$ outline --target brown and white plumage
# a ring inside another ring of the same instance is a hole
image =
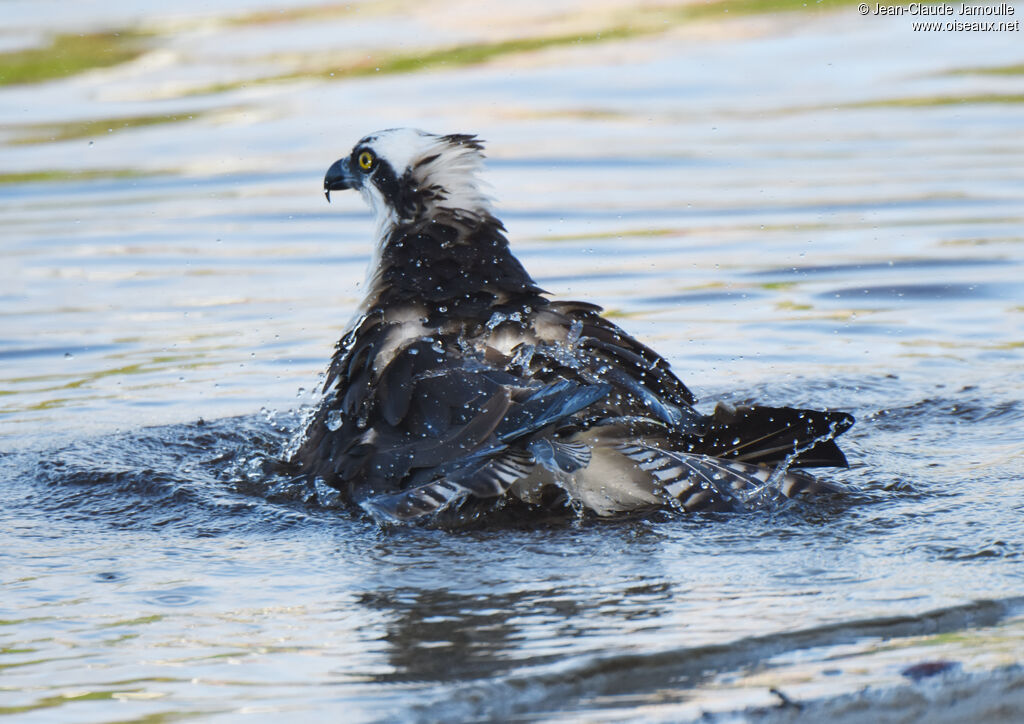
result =
[[[381,522],[435,519],[442,513],[448,522],[478,518],[500,508],[585,510],[601,516],[660,507],[682,511],[750,509],[829,486],[797,468],[847,464],[833,438],[854,423],[849,414],[783,408],[718,406],[709,416],[695,410],[693,396],[663,358],[604,318],[599,307],[584,302],[550,301],[510,251],[504,230],[477,184],[483,149],[475,136],[440,136],[409,129],[393,129],[368,136],[327,171],[325,191],[357,188],[377,215],[378,238],[363,304],[332,359],[321,402],[292,461],[309,478],[319,478]]]

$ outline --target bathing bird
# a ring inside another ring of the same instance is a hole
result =
[[[474,134],[437,135],[414,129],[390,129],[368,135],[326,171],[324,191],[358,190],[376,218],[376,241],[360,307],[337,345],[326,376],[322,396],[289,462],[301,475],[336,488],[348,505],[357,506],[382,525],[418,522],[459,525],[499,514],[560,514],[606,517],[645,511],[744,511],[778,505],[790,499],[839,488],[804,472],[804,468],[848,465],[834,439],[854,423],[846,412],[719,404],[709,413],[699,412],[693,395],[663,357],[609,320],[595,303],[551,299],[513,254],[503,228],[480,184],[484,145]]]

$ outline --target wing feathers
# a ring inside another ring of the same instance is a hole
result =
[[[687,512],[702,510],[752,510],[778,503],[782,500],[821,490],[836,491],[836,487],[819,481],[811,475],[780,466],[775,468],[701,455],[662,450],[648,445],[630,443],[619,446],[619,450],[636,463],[638,468],[651,473],[657,487],[669,503]]]
[[[528,301],[516,301],[514,289],[466,297],[443,308],[422,295],[381,304],[359,319],[338,345],[325,384],[325,396],[293,458],[310,477],[320,476],[380,521],[415,521],[445,511],[485,510],[510,490],[527,502],[546,485],[560,486],[580,500],[609,498],[585,486],[632,486],[608,511],[663,502],[680,510],[749,510],[830,487],[789,466],[845,465],[847,461],[833,439],[852,425],[852,417],[843,413],[764,407],[719,407],[709,416],[693,409],[694,398],[663,358],[600,315],[601,308],[585,303],[545,301],[531,288]],[[602,445],[602,454],[592,460],[591,445]],[[501,325],[490,323],[500,311]]]
[[[850,428],[854,421],[851,415],[839,412],[755,406],[732,407],[719,403],[698,443],[690,448],[695,452],[718,457],[726,457],[752,463],[779,463],[797,452],[799,456],[791,462],[807,467],[818,466],[847,466],[845,457],[831,439]]]
[[[543,438],[539,438],[532,441],[528,447],[535,460],[548,470],[555,473],[571,473],[587,466],[591,459],[591,450],[587,444],[580,442],[564,442]]]
[[[530,473],[534,465],[533,456],[523,451],[509,450],[470,473],[464,473],[461,477],[443,478],[395,494],[374,497],[360,502],[361,507],[379,522],[395,523],[413,521],[439,513],[471,495],[480,498],[496,498],[502,495],[515,483]]]

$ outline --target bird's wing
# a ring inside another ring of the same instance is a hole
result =
[[[398,493],[374,496],[361,501],[360,505],[379,523],[395,523],[412,521],[432,516],[457,505],[468,497],[487,498],[496,498],[502,495],[514,484],[528,475],[532,471],[535,462],[533,456],[527,452],[505,449],[485,460],[483,465],[409,488]]]
[[[346,492],[352,502],[372,501],[373,511],[396,518],[414,517],[443,508],[468,495],[488,497],[499,496],[526,471],[524,459],[534,460],[526,448],[541,429],[565,425],[575,414],[609,394],[609,385],[562,379],[547,383],[512,373],[463,344],[464,340],[456,333],[413,336],[393,323],[363,323],[344,342],[331,368],[330,385],[297,457],[309,461],[303,470]]]
[[[547,383],[559,380],[571,380],[587,384],[607,384],[611,393],[590,411],[593,417],[649,416],[671,426],[692,427],[704,417],[692,409],[693,395],[675,375],[666,360],[602,316],[600,307],[582,302],[545,302],[537,307],[528,307],[526,312],[495,313],[488,323],[488,345],[507,354],[506,367],[516,373]]]
[[[568,326],[570,341],[593,360],[598,369],[602,367],[620,371],[658,397],[663,403],[678,406],[695,404],[696,398],[672,371],[668,362],[659,354],[624,331],[601,314],[602,310],[599,306],[582,302],[556,301],[549,304],[547,313],[561,318],[561,323]]]
[[[655,488],[667,503],[686,512],[730,510],[752,510],[777,505],[784,500],[821,492],[839,492],[840,488],[801,471],[788,469],[786,465],[774,466],[753,464],[669,450],[641,441],[620,444],[619,450],[636,464],[639,469],[648,472],[655,482]]]
[[[612,385],[614,391],[606,399],[602,412],[608,416],[634,416],[651,418],[667,426],[673,449],[754,464],[785,463],[801,467],[847,466],[846,458],[833,439],[854,425],[854,417],[842,412],[756,406],[733,407],[719,404],[711,416],[704,415],[693,409],[694,397],[672,371],[666,360],[601,316],[599,307],[581,302],[553,302],[537,315],[535,326],[543,337],[557,338],[560,329],[568,328],[565,343],[553,345],[555,351],[570,347],[573,354],[534,355],[533,368],[552,367],[567,359],[569,365],[582,363],[594,378]],[[561,374],[571,376],[563,366]]]

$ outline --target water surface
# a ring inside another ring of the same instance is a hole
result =
[[[964,674],[986,673],[1020,661],[1024,591],[1024,133],[1024,75],[957,71],[1021,63],[1020,33],[913,33],[906,18],[862,17],[846,9],[677,23],[664,32],[506,54],[485,64],[333,79],[326,74],[275,80],[333,47],[398,51],[500,40],[502,26],[455,10],[363,7],[311,18],[283,13],[276,23],[245,14],[288,5],[238,0],[217,20],[199,3],[181,3],[173,16],[140,3],[108,3],[63,17],[62,32],[145,27],[152,46],[135,61],[48,82],[0,87],[0,140],[7,182],[1,187],[0,448],[0,713],[26,721],[227,720],[289,713],[315,720],[593,719],[681,720],[780,702],[773,687],[796,701],[911,683],[900,671],[923,660],[954,660]],[[261,462],[288,445],[358,297],[373,228],[358,198],[339,194],[329,207],[320,192],[324,169],[368,131],[398,125],[477,133],[488,141],[488,179],[517,253],[546,290],[603,304],[620,324],[663,353],[708,407],[717,399],[846,409],[859,421],[843,438],[852,466],[833,477],[856,491],[846,499],[797,505],[771,515],[705,516],[476,531],[382,530],[340,508],[332,491],[266,477]],[[52,4],[9,2],[3,49],[51,31]],[[577,18],[581,6],[568,2],[522,9],[546,33],[555,11]]]

